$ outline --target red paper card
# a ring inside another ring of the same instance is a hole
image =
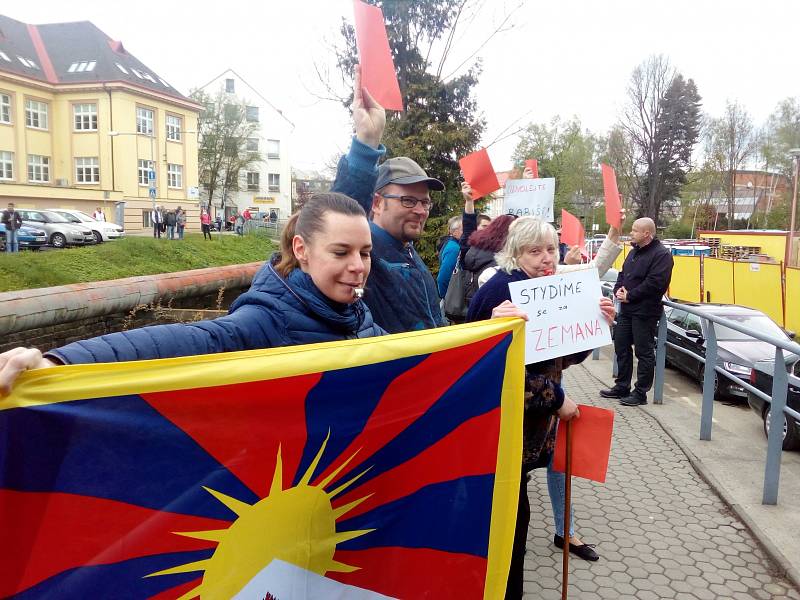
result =
[[[361,78],[362,86],[366,88],[377,102],[386,109],[403,111],[403,104],[387,36],[382,11],[379,7],[366,4],[360,0],[354,0],[355,30],[361,68]]]
[[[525,161],[525,166],[531,169],[534,178],[539,178],[538,167],[538,163],[537,159],[529,159]]]
[[[579,405],[580,417],[571,421],[572,425],[572,475],[596,481],[601,483],[605,482],[610,453],[613,427],[614,411],[587,405]],[[566,425],[561,421],[558,428],[553,466],[554,471],[565,472]]]
[[[562,208],[561,231],[561,241],[571,246],[578,246],[583,250],[585,243],[585,233],[584,228],[579,219],[567,211]]]
[[[499,189],[500,185],[486,149],[482,149],[459,159],[459,164],[464,177],[466,181],[472,187],[472,196],[473,200],[480,198]]]
[[[621,226],[621,204],[617,184],[615,172],[611,166],[605,164],[601,164],[605,200],[606,222],[620,230]]]

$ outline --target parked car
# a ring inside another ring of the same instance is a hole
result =
[[[24,224],[46,231],[49,245],[57,248],[61,248],[72,245],[83,245],[95,243],[95,238],[91,230],[83,226],[69,222],[66,217],[52,211],[42,210],[18,209]]]
[[[775,363],[773,359],[757,362],[751,370],[750,383],[759,390],[771,396]],[[783,450],[790,450],[800,449],[800,422],[795,418],[788,416],[784,413],[783,426]],[[762,419],[765,435],[769,434],[769,424],[771,416],[770,403],[748,391],[747,396],[749,406]],[[787,406],[800,413],[800,387],[790,381],[787,394]],[[785,357],[785,367],[788,373],[792,374],[796,377],[800,377],[800,356],[791,354]]]
[[[619,272],[613,268],[609,268],[605,274],[600,279],[601,287],[601,291],[604,297],[611,299],[613,302],[613,290],[617,280]]]
[[[69,222],[79,224],[92,230],[96,244],[124,237],[124,228],[111,222],[98,221],[82,211],[66,209],[52,209],[52,211],[65,217]]]
[[[714,322],[713,326],[717,341],[717,366],[742,379],[748,378],[754,363],[774,357],[774,346]],[[699,316],[674,307],[667,315],[667,340],[671,343],[705,357],[706,350],[707,326]],[[789,335],[769,317],[760,311],[739,305],[685,303],[685,305],[703,313],[723,318],[772,336],[789,340],[793,337]],[[704,373],[704,363],[667,345],[666,354],[667,364],[685,372],[702,384]],[[745,399],[748,395],[742,386],[715,372],[715,397],[731,396]]]
[[[17,232],[18,245],[20,249],[27,249],[37,251],[43,246],[47,244],[47,233],[43,230],[23,225]],[[0,222],[0,251],[5,251],[6,237],[6,230],[4,225]]]

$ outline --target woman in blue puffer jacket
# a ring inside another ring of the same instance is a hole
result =
[[[327,193],[312,196],[301,211],[291,217],[282,233],[281,252],[268,261],[256,275],[249,290],[233,303],[228,315],[212,320],[188,324],[159,325],[102,336],[69,344],[42,355],[37,349],[15,348],[0,355],[0,395],[9,393],[15,379],[24,370],[69,364],[142,360],[276,347],[382,335],[387,333],[374,323],[370,311],[360,298],[370,270],[371,233],[365,213],[357,202],[343,194]]]

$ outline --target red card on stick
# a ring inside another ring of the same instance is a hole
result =
[[[382,12],[379,7],[366,4],[360,0],[354,0],[355,30],[361,68],[361,78],[362,86],[366,88],[378,103],[386,109],[403,111],[403,104],[392,56],[390,49]]]
[[[561,241],[571,246],[578,246],[583,250],[585,243],[585,233],[584,228],[579,219],[567,211],[562,208],[561,231]]]
[[[604,483],[606,476],[610,453],[613,427],[614,411],[587,405],[579,405],[580,417],[572,421],[572,475]],[[559,472],[565,472],[566,427],[559,423],[556,441],[553,469]]]
[[[538,167],[538,163],[537,159],[528,159],[524,161],[526,167],[531,169],[534,178],[539,178]]]
[[[480,198],[499,189],[500,185],[486,149],[482,149],[459,159],[459,164],[464,177],[466,181],[472,187],[472,200]]]
[[[615,170],[610,166],[605,164],[601,164],[603,182],[605,198],[606,223],[620,229],[621,227],[621,204],[617,184]]]

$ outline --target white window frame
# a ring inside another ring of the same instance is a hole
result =
[[[11,117],[12,113],[11,108],[11,96],[8,94],[0,93],[0,123],[7,124],[11,124]]]
[[[28,181],[34,183],[50,183],[50,156],[34,155],[28,155],[28,160],[27,164],[28,170]]]
[[[225,81],[225,92],[227,93],[231,93],[231,94],[235,93],[235,80],[231,78],[226,78]]]
[[[0,151],[0,180],[5,181],[14,181],[14,153],[9,151]]]
[[[154,109],[138,106],[136,108],[136,133],[150,136],[154,135],[155,113]]]
[[[77,157],[75,160],[75,183],[81,185],[100,184],[99,161],[99,157]]]
[[[267,139],[267,159],[276,159],[280,158],[280,140],[272,139]],[[277,152],[272,152],[273,148],[277,150]]]
[[[247,187],[248,191],[260,191],[260,172],[256,171],[251,171],[246,173]]]
[[[98,127],[98,115],[96,103],[77,103],[73,105],[73,121],[74,131],[97,131]]]
[[[177,115],[167,114],[166,117],[166,139],[175,142],[181,142],[182,138],[182,131],[183,121],[182,117]]]
[[[259,152],[259,138],[255,137],[253,138],[247,138],[246,143],[246,152]]]
[[[182,189],[183,185],[182,179],[183,171],[183,165],[168,163],[167,168],[167,177],[168,187],[172,189]]]
[[[35,129],[48,130],[48,116],[49,108],[47,103],[31,99],[25,99],[26,127]]]
[[[249,105],[245,107],[245,120],[248,122],[253,122],[257,123],[260,122],[260,111],[258,106],[253,106]]]
[[[149,187],[149,169],[155,169],[155,165],[154,161],[145,159],[138,159],[137,165],[138,181],[139,186]]]
[[[280,192],[280,173],[268,173],[268,192]],[[274,180],[277,183],[273,183]]]

